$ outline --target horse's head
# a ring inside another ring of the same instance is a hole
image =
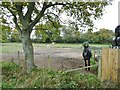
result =
[[[115,39],[114,37],[112,47],[115,48],[117,47],[118,49],[120,46],[120,25],[118,25],[115,29]]]
[[[120,36],[120,25],[118,25],[115,29],[115,36],[118,37]]]

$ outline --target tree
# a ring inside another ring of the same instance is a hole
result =
[[[99,43],[100,44],[107,43],[105,44],[112,43],[112,39],[114,35],[114,32],[111,30],[103,28],[102,27],[99,31],[93,32],[92,33],[92,29],[87,29],[89,30],[85,33],[82,33],[81,36],[80,40],[82,41],[80,42],[84,42],[87,41],[91,43]]]
[[[100,30],[94,33],[96,37],[95,39],[94,37],[94,40],[100,43],[111,43],[112,41],[113,35],[114,37],[114,32],[112,30],[104,29],[106,28],[101,28]]]
[[[57,40],[56,39],[58,36],[59,38],[60,32],[60,30],[59,30],[61,26],[59,22],[55,21],[51,23],[49,20],[48,22],[47,22],[44,24],[37,25],[35,28],[36,29],[35,34],[36,38],[43,42],[50,43]],[[54,27],[53,25],[54,22]]]
[[[0,38],[1,36],[0,41],[1,42],[9,42],[10,41],[11,31],[10,27],[3,25],[0,26],[2,30],[0,32]]]
[[[93,21],[92,23],[93,18],[95,19],[100,17],[103,13],[103,8],[109,3],[105,2],[18,2],[2,2],[2,6],[7,9],[3,9],[4,10],[8,10],[11,14],[16,27],[19,32],[19,33],[21,36],[23,48],[25,55],[25,60],[26,66],[28,71],[35,66],[34,61],[34,56],[33,45],[32,45],[30,36],[33,29],[38,22],[41,21],[41,22],[45,20],[46,19],[52,22],[53,21],[56,19],[58,19],[59,22],[59,15],[62,13],[66,13],[67,15],[72,17],[75,18],[76,23],[82,26],[83,25],[87,25],[91,27],[93,26]],[[6,15],[8,15],[7,13]]]
[[[89,30],[85,33],[83,37],[84,37],[84,40],[90,42],[88,43],[93,43],[94,42],[93,37],[94,39],[94,35],[92,31],[94,30],[90,29],[87,29]]]
[[[15,29],[11,32],[11,36],[10,41],[13,42],[21,42],[21,39],[19,34],[17,30]]]
[[[80,32],[78,30],[77,31],[75,27],[71,26],[68,27],[64,26],[61,28],[62,38],[65,43],[78,43],[78,42],[80,38]]]

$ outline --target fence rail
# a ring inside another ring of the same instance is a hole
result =
[[[98,66],[98,64],[93,65],[80,68],[73,69],[69,70],[64,71],[66,72],[70,72],[79,70],[91,67]]]

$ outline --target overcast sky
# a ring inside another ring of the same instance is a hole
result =
[[[94,21],[95,28],[93,28],[93,31],[97,31],[102,28],[109,29],[109,30],[113,30],[113,32],[118,24],[118,2],[120,2],[120,0],[113,0],[112,5],[106,6],[104,13],[104,14],[101,19]],[[71,18],[69,17],[68,17],[63,14],[61,15],[62,19],[66,21],[66,18],[68,20]]]
[[[98,29],[102,28],[111,29],[109,30],[114,30],[117,25],[118,25],[118,3],[120,0],[114,0],[112,5],[108,6],[105,8],[105,12],[103,16],[101,17],[103,18],[97,21],[95,21],[95,25]]]
[[[100,28],[105,28],[110,30],[114,30],[115,28],[118,25],[118,2],[120,2],[120,0],[113,0],[113,4],[112,5],[110,5],[105,8],[105,12],[104,12],[104,15],[102,16],[102,19],[99,20],[96,20],[94,23],[96,28],[98,28],[97,30],[99,30]],[[62,16],[62,18],[65,16]],[[65,19],[66,19],[66,16]],[[63,14],[64,15],[64,14]],[[96,31],[96,30],[95,31]]]

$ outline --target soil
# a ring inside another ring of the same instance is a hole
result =
[[[40,68],[48,68],[58,70],[67,70],[72,69],[79,68],[84,66],[84,60],[83,62],[82,52],[80,48],[63,48],[47,47],[35,47],[34,49],[35,65],[39,67]],[[24,55],[23,51],[20,51],[20,53],[18,57],[18,53],[2,53],[2,60],[5,61],[12,61],[10,60],[17,62],[19,61],[17,60],[22,61],[24,59]],[[82,70],[81,70],[82,72],[87,73],[88,73],[88,71]]]

